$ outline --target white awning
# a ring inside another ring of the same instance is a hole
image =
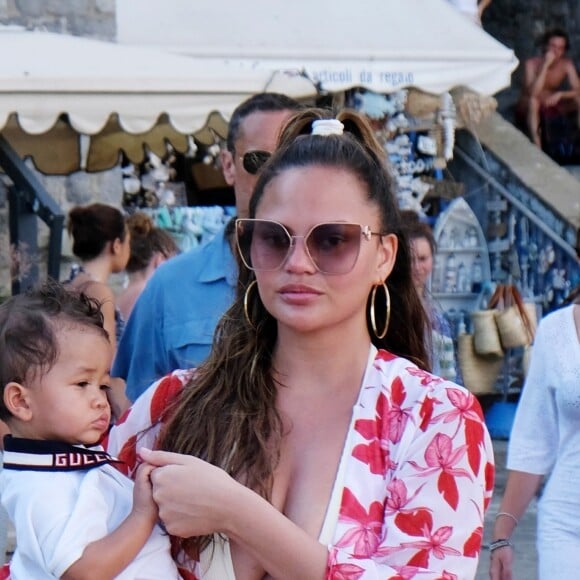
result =
[[[207,63],[207,68],[218,69],[234,65],[247,72],[292,69],[303,70],[326,90],[332,92],[360,86],[379,92],[389,92],[410,86],[432,93],[440,93],[461,85],[485,95],[491,95],[510,84],[510,77],[518,62],[513,52],[457,11],[447,0],[365,0],[361,2],[338,0],[195,0],[166,0],[161,8],[157,0],[117,0],[118,41],[125,44],[158,46],[171,51],[189,55]]]
[[[67,174],[84,166],[89,172],[109,168],[117,163],[121,148],[133,162],[141,162],[145,145],[159,155],[165,155],[166,140],[182,153],[188,149],[187,135],[195,134],[202,142],[214,143],[214,134],[224,137],[227,132],[226,116],[242,101],[251,95],[264,90],[278,90],[298,98],[316,94],[313,84],[302,76],[262,70],[247,71],[236,66],[208,67],[196,59],[164,52],[155,49],[134,47],[47,32],[0,29],[0,53],[5,55],[0,72],[0,131],[22,157],[32,156],[38,169],[47,173]],[[79,134],[91,136],[88,154],[84,160]]]
[[[182,153],[188,148],[187,135],[195,134],[202,141],[212,143],[216,134],[223,137],[227,130],[227,118],[238,104],[252,94],[265,90],[282,92],[298,98],[315,95],[315,83],[321,91],[335,92],[359,86],[385,93],[409,86],[437,94],[462,85],[489,96],[509,84],[510,74],[518,63],[512,52],[462,16],[444,0],[372,0],[340,6],[337,0],[220,0],[164,0],[117,0],[118,44],[43,32],[0,29],[0,51],[4,56],[0,74],[0,131],[22,157],[30,155],[41,172],[66,174],[83,167],[92,172],[116,165],[122,148],[132,162],[142,161],[144,146],[163,156],[167,140]],[[79,134],[91,136],[87,153],[83,149]]]

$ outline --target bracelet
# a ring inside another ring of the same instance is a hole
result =
[[[505,516],[510,518],[515,522],[515,526],[517,526],[519,522],[517,518],[512,514],[508,512],[505,512],[501,511],[503,512],[498,512],[495,517],[495,519],[496,519],[501,516]]]
[[[489,544],[489,549],[490,553],[500,548],[502,548],[508,546],[513,548],[513,546],[512,542],[508,539],[497,539]]]

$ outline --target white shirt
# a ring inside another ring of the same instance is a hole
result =
[[[1,500],[15,526],[16,534],[16,549],[10,564],[11,580],[37,580],[60,578],[67,569],[80,558],[87,545],[105,536],[118,527],[131,511],[133,482],[108,464],[85,471],[39,471],[3,469],[0,473],[0,488]],[[133,561],[117,578],[125,580],[155,580],[180,578],[170,554],[169,537],[156,526],[148,541]]]

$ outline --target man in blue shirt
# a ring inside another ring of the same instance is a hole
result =
[[[234,299],[237,269],[232,246],[232,221],[206,245],[193,249],[162,264],[148,282],[135,305],[119,343],[111,375],[126,379],[128,398],[134,400],[154,381],[175,369],[195,367],[207,357],[211,347],[214,331],[218,321]],[[247,218],[249,202],[260,167],[275,148],[280,129],[286,121],[298,108],[298,104],[286,96],[273,93],[261,93],[249,98],[237,107],[230,119],[226,149],[221,152],[221,162],[226,182],[234,188],[237,216]]]

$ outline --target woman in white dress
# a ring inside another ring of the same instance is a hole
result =
[[[537,541],[540,580],[548,580],[556,577],[560,580],[576,580],[580,573],[580,488],[578,481],[580,464],[580,305],[574,304],[549,314],[540,322],[534,343],[531,364],[518,406],[509,444],[507,466],[510,471],[504,495],[495,521],[494,540],[491,544],[491,560],[490,575],[492,580],[511,580],[514,555],[510,539],[518,521],[537,492],[544,478],[550,474],[539,503]]]

